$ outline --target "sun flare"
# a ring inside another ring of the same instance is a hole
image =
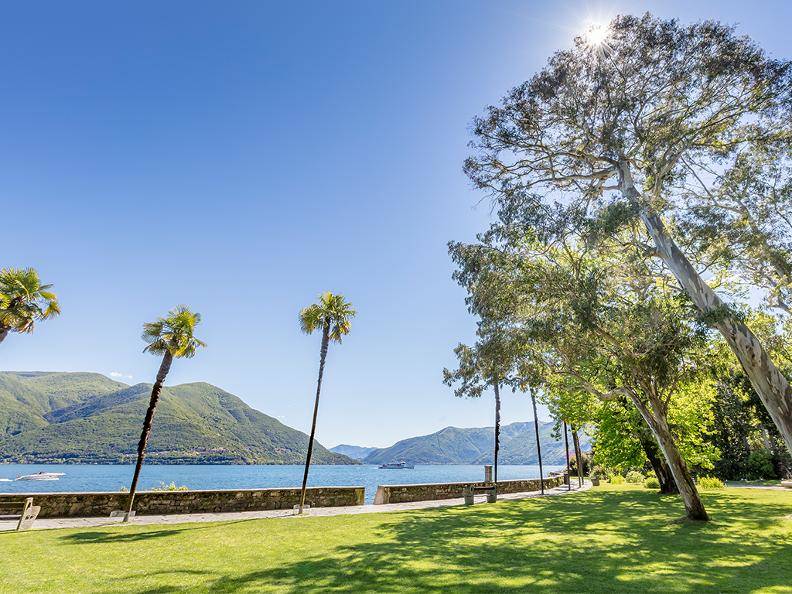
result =
[[[609,28],[607,23],[599,22],[591,22],[586,25],[583,36],[587,43],[593,46],[599,46],[605,42],[609,32]]]

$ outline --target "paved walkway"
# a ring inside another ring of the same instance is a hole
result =
[[[245,512],[192,514],[154,515],[139,516],[132,521],[131,525],[156,525],[201,522],[235,521],[268,518],[287,518],[298,519],[291,510],[270,510]],[[310,517],[405,511],[419,509],[446,507],[465,504],[463,498],[423,501],[418,502],[340,507],[326,507],[312,509],[306,514]],[[84,528],[101,527],[121,524],[122,518],[97,517],[92,518],[53,518],[36,520],[32,529],[37,530],[64,528]],[[582,488],[578,488],[577,481],[573,480],[571,492],[566,486],[547,489],[544,496],[559,496],[574,492],[588,490],[592,485],[587,480]],[[538,490],[524,493],[500,494],[498,500],[519,500],[543,496]],[[17,521],[1,520],[0,531],[16,530]],[[477,504],[486,502],[486,494],[474,498]]]

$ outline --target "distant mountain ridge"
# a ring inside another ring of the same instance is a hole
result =
[[[435,433],[404,439],[387,448],[360,448],[356,446],[344,446],[345,453],[356,447],[361,450],[372,449],[361,461],[368,464],[380,464],[402,460],[414,464],[492,464],[493,455],[494,427],[470,428],[447,427]],[[500,464],[538,464],[535,436],[534,422],[514,422],[502,426],[499,459]],[[543,463],[550,465],[565,465],[565,448],[562,435],[557,439],[553,436],[555,422],[540,422],[540,440]],[[589,437],[581,433],[581,447],[585,451],[591,448]],[[574,452],[570,437],[570,454]]]
[[[330,449],[330,451],[344,455],[356,460],[362,460],[367,456],[379,448],[372,447],[358,446],[346,444],[340,444]]]
[[[144,416],[150,395],[151,385],[142,383],[131,386],[94,373],[28,372],[0,372],[0,462],[39,462],[124,463],[133,462]],[[200,382],[164,387],[158,407],[145,462],[156,464],[195,463],[218,464],[298,464],[304,462],[309,436],[249,406],[236,396],[208,383]],[[345,455],[331,452],[315,441],[312,461],[318,464],[353,464],[357,462]]]

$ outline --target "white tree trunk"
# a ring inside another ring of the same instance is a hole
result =
[[[719,312],[714,325],[724,337],[745,371],[752,385],[782,436],[790,453],[792,453],[792,389],[786,377],[780,372],[763,346],[749,328],[726,309],[723,302],[698,273],[667,232],[661,218],[649,210],[634,185],[628,163],[622,163],[621,168],[621,193],[629,201],[638,204],[640,217],[653,240],[659,256],[673,273],[684,290],[702,313]]]

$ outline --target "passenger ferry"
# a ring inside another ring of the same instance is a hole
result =
[[[404,460],[399,462],[391,463],[386,463],[379,466],[380,469],[413,469],[415,465],[411,464],[407,464]]]

